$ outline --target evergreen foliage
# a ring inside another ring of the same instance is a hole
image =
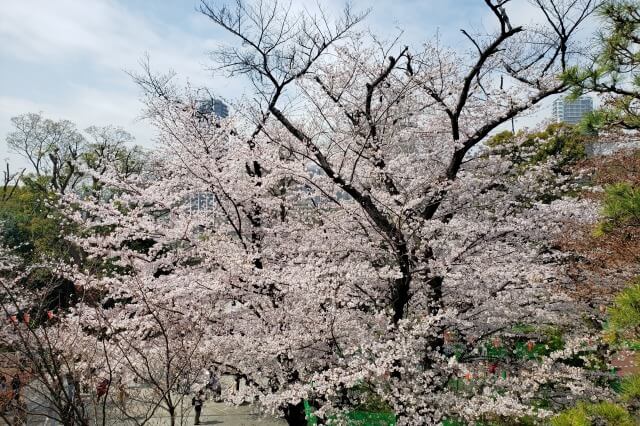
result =
[[[633,426],[637,424],[634,419],[625,408],[617,404],[609,402],[600,402],[595,404],[580,403],[575,407],[566,411],[551,421],[552,426],[594,426],[598,425],[615,426]]]
[[[638,48],[640,37],[640,3],[636,0],[608,0],[598,9],[602,25],[600,36],[600,48],[593,63],[587,67],[571,67],[564,74],[565,81],[574,87],[574,96],[589,92],[604,93],[603,107],[587,116],[582,124],[582,128],[591,132],[614,126],[630,129],[640,129],[640,115],[638,111],[638,101],[640,97],[640,76],[637,67],[640,62],[640,52]]]

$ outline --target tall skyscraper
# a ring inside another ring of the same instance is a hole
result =
[[[213,112],[219,117],[224,118],[228,117],[229,114],[227,105],[219,99],[215,99],[213,102]]]
[[[218,99],[211,98],[199,101],[197,105],[197,109],[199,113],[204,115],[209,114],[213,114],[220,118],[224,118],[228,117],[229,113],[227,105],[222,101]]]
[[[197,101],[196,106],[198,121],[201,125],[206,126],[212,125],[216,118],[226,118],[229,114],[227,105],[219,99],[211,98]],[[215,194],[210,192],[195,192],[184,202],[190,214],[213,214],[216,220],[216,211],[218,204],[215,198]]]
[[[554,121],[559,123],[562,122],[569,124],[576,124],[580,122],[585,115],[593,110],[593,98],[586,96],[582,96],[575,100],[570,100],[566,97],[557,98],[553,103],[553,108],[552,112]]]

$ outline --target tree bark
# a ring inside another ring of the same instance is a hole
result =
[[[298,402],[300,403],[293,405],[288,403],[285,413],[284,417],[288,425],[293,426],[306,426],[307,422],[305,414],[304,405],[302,401]]]

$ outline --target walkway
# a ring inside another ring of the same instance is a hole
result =
[[[262,417],[256,414],[255,407],[248,405],[237,407],[215,402],[206,401],[201,417],[201,425],[257,426],[281,426],[286,425],[285,421],[271,417]],[[192,425],[194,417],[193,409],[190,405],[176,418],[176,425]],[[170,419],[166,411],[160,411],[149,420],[145,425],[170,425]],[[30,416],[27,422],[27,426],[35,426],[37,425],[50,426],[57,425],[53,421],[39,416]],[[111,426],[120,425],[136,425],[131,421],[124,421],[118,418],[114,414],[113,418],[109,418],[106,424]],[[0,425],[7,425],[7,423],[0,420]],[[12,422],[9,424],[13,425],[16,423]]]

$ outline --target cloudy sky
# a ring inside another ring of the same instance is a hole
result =
[[[223,98],[231,100],[242,95],[244,88],[242,80],[230,80],[221,75],[213,75],[207,69],[211,64],[206,53],[228,37],[195,10],[200,0],[1,0],[0,8],[0,161],[10,157],[13,163],[17,159],[6,150],[5,136],[11,130],[10,117],[29,112],[41,112],[49,118],[72,120],[82,129],[89,126],[110,124],[122,126],[133,134],[140,145],[151,146],[153,137],[150,127],[138,118],[140,113],[139,92],[126,71],[138,71],[141,58],[148,54],[154,71],[174,70],[180,77],[197,85],[204,85]],[[483,29],[494,25],[481,0],[353,0],[356,9],[371,7],[371,13],[364,24],[377,33],[391,38],[402,27],[404,43],[417,44],[439,32],[445,43],[463,46],[459,28]],[[522,23],[537,18],[527,6],[526,0],[522,0],[510,14]],[[339,10],[344,2],[340,0],[318,0],[328,10]],[[316,0],[292,0],[295,5],[312,7]]]

